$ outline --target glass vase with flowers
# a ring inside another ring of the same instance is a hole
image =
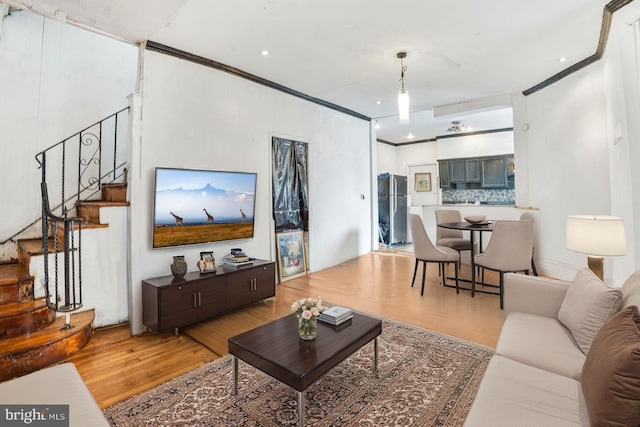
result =
[[[320,298],[304,298],[294,302],[291,307],[292,312],[296,313],[298,322],[298,329],[300,337],[304,340],[312,340],[316,337],[317,331],[317,318],[326,308],[322,306],[322,302]]]

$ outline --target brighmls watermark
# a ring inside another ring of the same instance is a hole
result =
[[[69,405],[0,405],[0,427],[25,426],[50,427],[69,427]]]

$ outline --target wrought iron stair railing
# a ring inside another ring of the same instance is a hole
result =
[[[127,107],[84,129],[39,153],[35,156],[42,174],[41,184],[42,210],[41,224],[42,228],[42,248],[44,256],[44,268],[43,281],[46,303],[52,310],[66,314],[65,328],[70,328],[70,313],[82,307],[82,231],[83,219],[77,216],[77,207],[80,202],[91,200],[101,193],[102,185],[116,181],[123,176],[126,180],[127,150],[123,145],[128,139],[121,125],[124,119],[128,119],[128,107]],[[50,200],[60,200],[52,210]]]

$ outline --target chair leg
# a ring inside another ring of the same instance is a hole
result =
[[[504,276],[504,272],[501,271],[499,274],[500,274],[499,279],[499,286],[500,296],[499,294],[500,300],[500,309],[503,309],[503,299],[504,291],[503,286]]]
[[[455,272],[455,279],[456,293],[459,294],[459,283],[458,276],[459,262],[460,261],[456,262],[454,266]]]
[[[421,295],[422,297],[424,293],[425,281],[426,271],[427,265],[426,261],[423,261],[423,267],[422,282]]]
[[[472,268],[471,275],[472,273],[471,288],[471,296],[474,297],[475,295],[475,289],[476,273],[475,268]]]
[[[414,285],[416,275],[418,266],[418,262],[419,262],[417,258],[416,257],[415,263],[413,277],[411,285],[412,288]]]
[[[537,268],[536,267],[533,257],[532,257],[531,261],[531,265],[534,276],[538,276]]]
[[[439,272],[442,278],[441,283],[444,286],[446,286],[446,264],[444,263],[439,263]]]

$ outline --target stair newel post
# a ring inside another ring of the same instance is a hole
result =
[[[101,180],[102,174],[102,138],[103,122],[100,122],[99,125],[98,150],[98,162],[97,160],[98,167],[98,171],[97,188],[99,192],[102,188],[102,178]]]
[[[48,255],[49,251],[48,245],[49,241],[48,237],[49,229],[49,218],[48,214],[49,208],[48,195],[46,183],[46,152],[42,152],[40,166],[42,171],[41,188],[41,198],[42,218],[41,222],[42,232],[42,250],[45,255],[43,259],[44,261],[44,270],[45,298],[48,304],[50,300],[49,283],[49,259]]]
[[[70,299],[72,290],[70,284],[71,286],[70,267],[71,269],[70,256],[72,255],[70,251],[70,233],[69,228],[70,222],[66,220],[67,214],[67,210],[68,209],[64,208],[64,217],[65,219],[63,228],[64,230],[64,243],[63,241],[64,249],[64,283],[65,303],[64,305],[66,309],[71,309],[71,301]]]
[[[114,135],[113,162],[113,181],[115,181],[117,177],[116,178],[117,160],[117,145],[118,117],[119,113],[115,115],[114,130]],[[126,182],[126,178],[125,181],[123,182]]]

